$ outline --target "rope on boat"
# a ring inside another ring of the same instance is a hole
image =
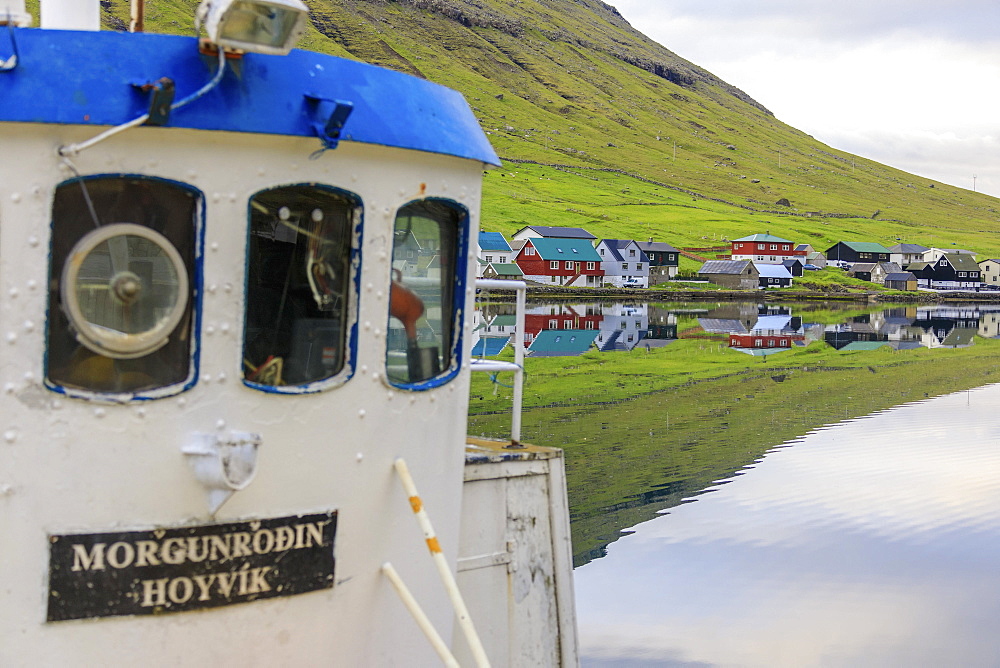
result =
[[[477,665],[481,668],[489,668],[490,663],[472,621],[458,586],[441,549],[439,542],[407,466],[403,458],[397,458],[394,463],[394,467],[408,497],[411,507],[423,533],[427,545],[452,604],[460,626],[464,634]]]
[[[434,648],[445,665],[451,668],[459,668],[459,664],[399,575],[391,563],[387,562],[382,565],[381,569],[393,586],[402,601]]]

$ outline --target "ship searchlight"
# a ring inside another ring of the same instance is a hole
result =
[[[197,24],[205,26],[210,41],[220,48],[246,51],[265,54],[284,55],[288,53],[303,33],[309,8],[299,0],[203,0],[197,11]]]

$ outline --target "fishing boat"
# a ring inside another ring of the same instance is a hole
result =
[[[468,331],[477,291],[499,286],[476,282],[474,266],[483,170],[500,163],[463,97],[445,87],[383,68],[292,48],[307,24],[307,7],[298,0],[205,0],[197,10],[198,37],[142,33],[142,3],[133,3],[133,32],[101,31],[97,0],[43,0],[38,28],[21,0],[0,4],[0,495],[0,665],[573,665],[577,663],[565,486],[561,452],[520,443],[520,389],[515,392],[510,439],[499,442],[467,438],[469,380],[476,370],[521,372],[522,340],[515,336],[515,362],[473,361]]]

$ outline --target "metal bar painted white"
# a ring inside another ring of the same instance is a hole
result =
[[[512,560],[511,554],[507,551],[502,553],[496,553],[460,558],[457,563],[457,571],[462,572],[501,565],[510,564]]]
[[[511,440],[512,445],[521,445],[521,416],[523,401],[525,311],[526,307],[526,282],[522,281],[487,279],[476,279],[476,289],[516,290],[515,319],[515,329],[511,336],[515,357],[514,364],[498,362],[489,362],[495,364],[508,364],[503,368],[492,368],[485,362],[481,361],[471,365],[473,371],[514,371]]]
[[[495,360],[481,360],[477,359],[470,362],[470,367],[472,371],[487,372],[500,372],[509,371],[516,372],[521,368],[515,364],[510,362],[506,362]]]
[[[521,444],[521,418],[523,398],[524,353],[525,313],[526,307],[526,285],[523,281],[517,289],[516,298],[515,323],[514,341],[515,363],[519,368],[515,372],[512,413],[512,440],[514,444]]]
[[[40,8],[40,24],[43,29],[95,31],[100,31],[100,5],[99,0],[42,0]]]
[[[395,589],[401,600],[446,666],[450,668],[458,668],[459,664],[420,606],[391,563],[385,562],[381,569]]]
[[[488,668],[490,664],[481,641],[476,631],[463,598],[442,551],[429,517],[424,508],[412,477],[405,462],[401,457],[394,461],[394,467],[408,497],[413,511],[424,535],[427,545],[455,611],[460,626],[465,636],[477,665],[483,668]]]

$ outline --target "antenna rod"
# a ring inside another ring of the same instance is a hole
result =
[[[132,0],[131,5],[131,15],[130,32],[144,32],[144,12],[145,0]]]

